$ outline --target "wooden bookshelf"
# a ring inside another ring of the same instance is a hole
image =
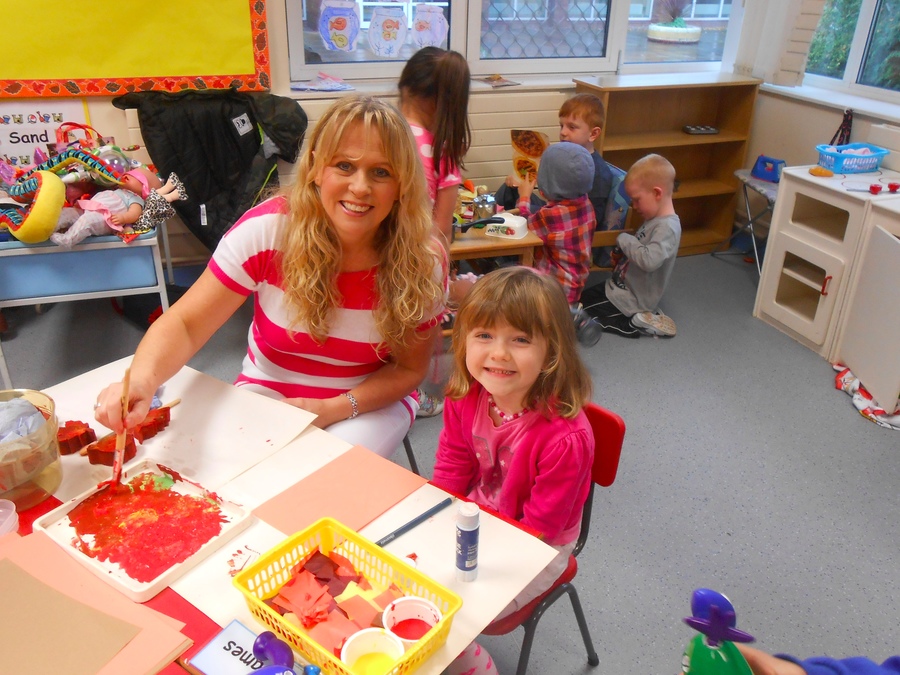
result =
[[[722,73],[679,73],[668,75],[613,75],[575,80],[577,93],[593,93],[602,99],[606,110],[606,122],[596,145],[606,161],[625,169],[646,154],[657,153],[666,157],[675,167],[679,185],[675,195],[675,208],[681,220],[683,230],[679,255],[711,252],[731,236],[740,184],[733,172],[744,167],[752,118],[759,80]],[[720,133],[709,135],[691,135],[683,131],[684,125],[707,125],[716,127]],[[631,211],[626,229],[636,229],[640,224],[640,217]]]

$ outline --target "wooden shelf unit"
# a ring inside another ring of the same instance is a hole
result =
[[[734,175],[735,170],[744,168],[753,110],[760,80],[723,73],[682,73],[669,75],[613,75],[575,80],[577,93],[593,93],[603,100],[606,111],[606,121],[596,145],[606,161],[627,170],[638,158],[654,152],[665,156],[675,166],[679,187],[674,196],[676,209],[683,229],[679,255],[709,253],[731,236],[740,184]],[[709,125],[719,129],[719,134],[693,135],[683,132],[684,125]],[[626,229],[635,229],[640,225],[639,216],[631,212]]]

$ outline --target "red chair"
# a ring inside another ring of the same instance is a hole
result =
[[[599,658],[594,648],[576,588],[571,583],[577,572],[577,556],[582,549],[588,537],[595,483],[606,488],[612,485],[616,477],[625,431],[625,423],[619,415],[590,402],[584,409],[593,431],[595,439],[595,455],[592,470],[592,481],[589,494],[584,506],[580,533],[576,545],[565,570],[547,591],[517,611],[489,625],[482,633],[488,635],[506,635],[522,625],[525,631],[516,674],[525,675],[537,625],[546,610],[564,594],[569,596],[588,655],[588,663],[592,666],[599,665]]]

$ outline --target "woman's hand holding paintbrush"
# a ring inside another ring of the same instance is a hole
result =
[[[128,393],[123,404],[123,390],[125,382],[116,382],[104,388],[98,396],[94,408],[94,417],[97,422],[110,429],[115,433],[132,429],[145,419],[149,411],[156,389],[152,385],[129,368],[129,377]]]
[[[126,438],[125,420],[129,406],[129,392],[130,368],[127,368],[121,386],[121,394],[119,402],[120,412],[119,428],[116,432],[116,442],[112,478],[99,484],[97,488],[116,486],[120,483],[125,450]],[[103,413],[103,409],[99,396],[95,406],[95,418],[99,421]]]
[[[129,406],[129,393],[130,367],[125,372],[122,385],[121,405],[122,413],[122,422],[123,428],[116,432],[116,441],[112,481],[115,484],[120,483],[125,451],[126,437],[126,430],[124,426]]]

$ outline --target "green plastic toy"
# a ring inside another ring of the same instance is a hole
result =
[[[734,643],[739,642],[751,642],[755,639],[748,633],[736,629],[736,616],[732,603],[723,595],[710,589],[701,588],[694,591],[691,606],[693,616],[683,619],[686,623],[700,633],[691,640],[685,649],[682,660],[682,673],[686,675],[752,675],[752,671]]]

